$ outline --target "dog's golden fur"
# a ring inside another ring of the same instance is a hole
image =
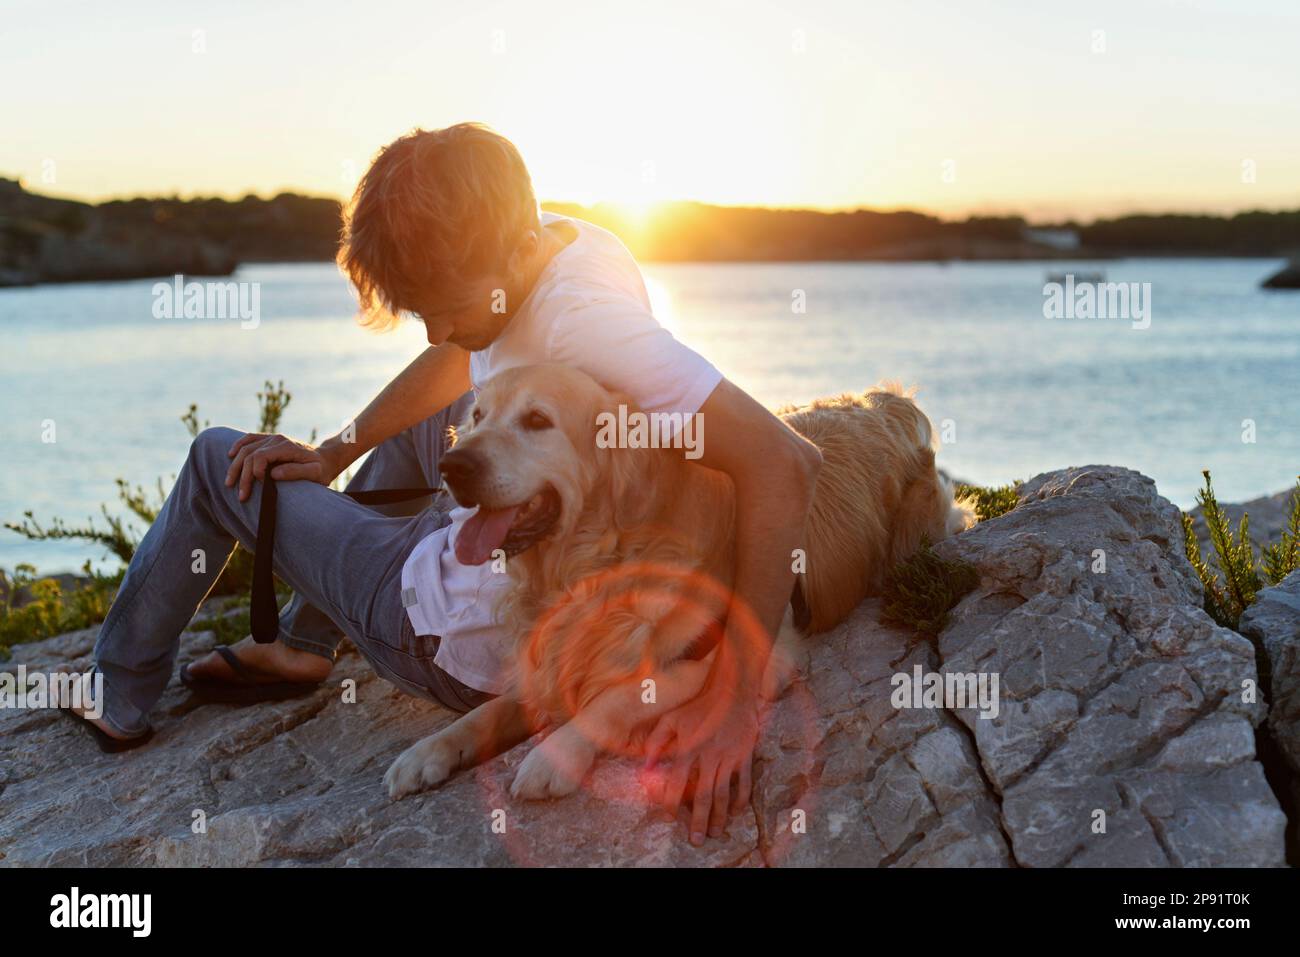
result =
[[[916,552],[924,536],[934,543],[966,528],[974,522],[970,507],[954,502],[953,489],[935,468],[935,445],[929,420],[912,401],[912,394],[894,383],[885,383],[864,393],[817,400],[807,406],[783,409],[779,414],[788,425],[818,446],[824,456],[807,525],[807,570],[801,581],[812,616],[810,632],[822,632],[841,622],[867,595],[878,591],[890,566]]]
[[[555,720],[564,720],[585,705],[603,688],[630,677],[647,677],[680,655],[711,621],[723,616],[733,574],[733,502],[731,483],[724,475],[687,461],[679,449],[574,449],[578,459],[588,454],[597,477],[573,526],[507,563],[515,586],[507,596],[502,618],[522,640],[516,677],[527,701]],[[936,469],[930,424],[908,394],[895,385],[782,410],[781,418],[821,449],[823,461],[807,526],[805,570],[799,577],[812,618],[810,632],[831,629],[881,584],[884,570],[914,552],[924,535],[935,542],[967,526],[970,516],[955,504]],[[547,388],[542,371],[519,373],[523,383],[500,382],[500,388]],[[554,469],[581,471],[588,463],[554,461]],[[627,563],[638,563],[643,573],[626,572]],[[627,400],[609,396],[607,410]]]
[[[529,712],[557,727],[581,714],[611,688],[639,686],[643,678],[663,676],[728,609],[734,572],[734,489],[727,475],[687,461],[679,448],[597,448],[596,415],[630,404],[579,371],[554,365],[509,369],[483,389],[478,399],[481,421],[460,431],[458,446],[473,447],[497,474],[482,504],[498,507],[529,499],[549,484],[560,495],[561,514],[549,536],[506,562],[511,584],[499,609],[503,623],[520,637],[509,694]],[[974,519],[936,470],[931,425],[906,391],[891,383],[857,395],[843,395],[780,411],[785,422],[820,448],[823,459],[806,528],[805,556],[791,556],[811,615],[809,634],[833,628],[879,585],[891,564],[914,553],[924,536],[935,542],[967,527]],[[557,426],[546,438],[516,434],[521,416],[540,408]],[[706,668],[676,671],[691,678],[676,691],[689,698]]]

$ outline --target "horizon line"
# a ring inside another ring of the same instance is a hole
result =
[[[1163,210],[1159,212],[1137,209],[1109,215],[1094,215],[1087,218],[1074,216],[1031,219],[1032,215],[1017,211],[968,211],[963,214],[947,214],[910,206],[829,206],[810,204],[717,203],[699,199],[668,198],[643,201],[604,199],[591,202],[556,199],[539,200],[539,208],[550,206],[567,206],[589,209],[612,207],[630,212],[647,213],[657,208],[675,205],[694,205],[726,210],[758,210],[776,212],[807,212],[830,215],[860,213],[923,215],[941,222],[957,223],[975,219],[1021,219],[1028,226],[1073,226],[1083,227],[1105,221],[1136,217],[1182,216],[1230,219],[1243,215],[1260,213],[1269,215],[1300,212],[1300,207],[1240,207],[1231,212],[1212,212],[1201,209]],[[150,201],[165,200],[183,202],[214,200],[236,203],[249,197],[266,202],[283,195],[292,195],[310,199],[325,199],[344,205],[349,201],[334,194],[307,192],[298,187],[284,187],[263,191],[252,189],[242,192],[125,194],[112,194],[96,198],[39,191],[25,182],[23,176],[0,173],[0,179],[17,183],[25,192],[53,200],[72,202],[95,206],[113,202]]]

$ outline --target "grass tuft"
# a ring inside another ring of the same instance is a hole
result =
[[[962,598],[979,586],[978,570],[967,562],[942,560],[932,549],[929,541],[925,540],[913,556],[895,565],[884,581],[881,623],[909,628],[927,636],[937,636],[947,623],[949,612]]]

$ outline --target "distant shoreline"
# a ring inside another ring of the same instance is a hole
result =
[[[1031,224],[1020,217],[976,217],[950,222],[923,213],[858,210],[843,212],[715,206],[682,202],[662,204],[638,218],[616,204],[542,204],[547,210],[588,220],[619,235],[639,260],[647,263],[952,262],[1098,261],[1140,257],[1177,258],[1291,258],[1300,248],[1300,211],[1241,213],[1231,217],[1195,215],[1136,215],[1090,223]],[[0,287],[173,276],[227,276],[245,262],[333,262],[341,227],[338,200],[285,193],[267,200],[252,195],[241,200],[154,198],[115,200],[96,205],[38,195],[13,180],[0,179]]]
[[[1041,263],[1046,266],[1065,261],[1076,262],[1118,263],[1137,259],[1203,260],[1285,260],[1285,256],[1265,255],[1157,253],[1039,257],[988,256],[981,258],[896,258],[877,256],[837,259],[641,259],[645,265],[814,265],[895,264],[935,265],[974,264]],[[0,282],[0,291],[94,283],[161,281],[173,279],[176,273],[149,272],[133,275],[59,277],[21,282]],[[181,272],[187,280],[221,279],[231,277],[241,266],[261,266],[315,264],[327,265],[334,262],[333,257],[323,258],[252,258],[241,261],[225,272]]]

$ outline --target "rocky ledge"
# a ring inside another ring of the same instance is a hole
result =
[[[603,759],[577,795],[536,805],[510,800],[507,785],[532,741],[430,793],[392,804],[380,785],[386,767],[405,746],[453,719],[449,713],[397,692],[376,678],[356,653],[344,655],[328,686],[300,700],[240,709],[191,703],[177,684],[154,714],[159,733],[151,744],[125,755],[103,756],[84,733],[49,711],[0,711],[0,865],[622,865],[1105,866],[1284,865],[1287,821],[1255,746],[1295,726],[1269,718],[1251,639],[1216,625],[1201,609],[1200,587],[1182,552],[1179,514],[1145,477],[1124,469],[1088,466],[1045,474],[1022,485],[1019,507],[937,547],[978,567],[981,585],[958,605],[936,643],[880,625],[874,600],[813,644],[809,674],[772,708],[761,742],[753,805],[731,825],[729,839],[692,849],[682,827],[648,806],[632,759]],[[896,707],[895,675],[917,675],[996,675],[996,706]],[[1292,715],[1299,604],[1260,602],[1264,646],[1277,649],[1271,676]],[[86,664],[94,632],[80,632],[17,648],[6,669]],[[196,634],[185,639],[180,662],[198,657],[211,640]]]

